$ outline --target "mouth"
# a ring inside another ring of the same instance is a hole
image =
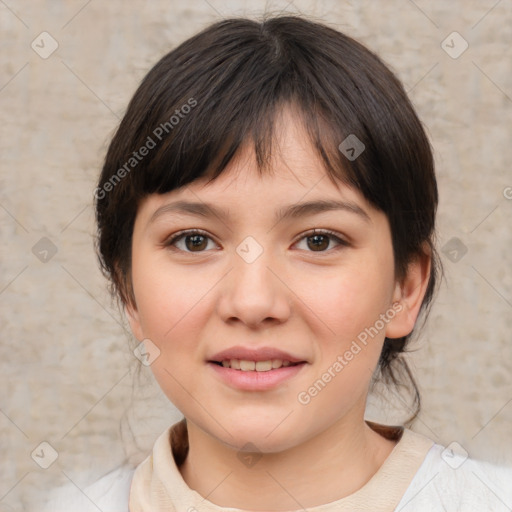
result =
[[[207,361],[209,362],[225,368],[228,368],[245,372],[266,372],[279,369],[285,367],[296,366],[305,364],[305,361],[295,362],[279,359],[271,359],[263,361],[257,361],[234,359],[228,359],[220,361]]]
[[[237,390],[246,392],[265,391],[270,391],[278,388],[304,372],[303,369],[309,364],[305,361],[292,362],[288,360],[275,359],[271,360],[258,361],[231,359],[220,361],[207,361],[207,366],[213,371],[212,375],[221,382],[226,385]]]

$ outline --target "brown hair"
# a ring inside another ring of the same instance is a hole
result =
[[[272,150],[274,120],[283,106],[292,105],[298,108],[313,143],[323,161],[330,179],[342,181],[357,189],[377,208],[385,213],[390,223],[397,280],[403,277],[412,258],[428,249],[432,256],[430,278],[422,306],[423,311],[429,306],[441,266],[434,245],[435,223],[438,195],[432,151],[423,127],[399,80],[378,56],[350,37],[326,25],[295,16],[277,16],[259,22],[248,19],[228,19],[215,23],[184,42],[161,59],[147,74],[134,95],[109,147],[95,194],[98,232],[97,246],[101,267],[112,284],[112,289],[124,304],[134,301],[130,275],[132,231],[139,201],[150,194],[168,192],[206,176],[213,180],[220,175],[243,144],[253,142],[260,172],[266,169]],[[386,338],[377,369],[384,380],[400,386],[400,375],[409,380],[414,402],[414,418],[420,410],[420,393],[405,360],[402,356],[410,336],[397,339]],[[356,159],[348,158],[339,145],[350,135],[355,135],[366,148]]]

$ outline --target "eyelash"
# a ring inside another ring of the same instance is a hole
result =
[[[338,246],[332,249],[328,249],[323,251],[306,251],[314,254],[317,253],[321,254],[324,253],[328,253],[349,246],[348,242],[339,237],[337,233],[329,230],[320,230],[314,229],[301,235],[294,244],[294,245],[304,239],[316,235],[321,235],[326,236],[338,243]],[[206,250],[200,251],[191,251],[179,249],[173,245],[178,241],[187,236],[200,235],[214,241],[210,235],[204,231],[197,229],[193,229],[191,230],[187,230],[181,231],[173,235],[168,240],[164,241],[164,245],[174,251],[181,251],[190,254],[207,252]]]

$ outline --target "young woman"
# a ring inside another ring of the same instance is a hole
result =
[[[136,512],[249,510],[280,511],[508,510],[512,505],[509,469],[472,461],[452,446],[446,449],[403,425],[389,426],[364,420],[367,396],[376,381],[410,386],[416,414],[420,403],[416,386],[403,356],[419,315],[431,302],[440,268],[434,245],[437,188],[431,148],[421,124],[399,81],[376,55],[351,38],[327,26],[288,15],[264,20],[228,19],[210,26],[163,57],[149,72],[135,94],[110,145],[95,194],[100,262],[124,307],[144,363],[149,365],[166,396],[185,416],[156,439],[152,453],[136,469],[124,467],[85,490],[84,505],[73,504],[74,509]]]

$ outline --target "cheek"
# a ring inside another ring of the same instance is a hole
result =
[[[169,268],[165,270],[157,265],[144,266],[142,271],[134,274],[134,290],[137,300],[140,322],[147,337],[153,337],[161,343],[174,339],[176,333],[196,324],[195,319],[204,307],[202,300],[214,283],[208,283],[208,278],[202,279],[192,278],[185,272],[169,272]]]
[[[312,322],[316,322],[317,340],[316,351],[319,385],[322,390],[315,399],[316,407],[332,408],[332,404],[338,404],[331,413],[335,415],[347,407],[358,397],[362,397],[367,393],[367,389],[378,362],[385,336],[385,325],[380,316],[387,311],[393,288],[393,264],[390,258],[385,256],[380,258],[366,258],[337,269],[328,276],[316,279],[317,286],[311,286],[316,280],[311,280],[309,287],[303,286],[304,303],[314,312],[308,314]],[[316,386],[312,380],[308,385]]]
[[[392,275],[393,270],[375,261],[367,261],[366,264],[357,263],[338,269],[328,274],[324,273],[316,279],[312,276],[300,286],[301,291],[298,295],[303,298],[304,303],[318,319],[324,326],[325,332],[330,334],[334,339],[345,342],[355,338],[362,330],[373,325],[389,306],[389,301],[393,290]]]
[[[377,366],[385,336],[385,325],[380,318],[387,310],[392,281],[381,266],[369,264],[365,266],[348,268],[343,272],[331,276],[316,287],[304,288],[305,302],[313,313],[309,312],[310,326],[317,324],[312,329],[316,334],[316,373],[301,390],[307,399],[311,400],[311,408],[316,411],[321,410],[325,422],[333,421],[356,403],[363,403],[372,377]],[[315,428],[313,419],[311,428]]]
[[[163,334],[168,331],[179,317],[181,311],[184,307],[184,301],[178,300],[178,293],[184,296],[186,292],[180,279],[180,274],[176,274],[171,278],[162,255],[154,251],[146,241],[146,244],[140,243],[139,247],[134,248],[132,263],[132,283],[141,325],[146,336],[150,338],[154,336],[157,341],[161,339]]]
[[[215,280],[211,273],[198,275],[196,270],[182,268],[173,270],[169,267],[169,263],[158,257],[146,258],[139,255],[138,261],[134,261],[132,277],[141,328],[145,338],[149,338],[160,350],[160,354],[151,365],[151,369],[162,390],[178,409],[185,410],[190,406],[190,395],[200,396],[201,391],[195,378],[191,378],[191,368],[198,367],[199,357],[198,346],[205,317],[211,314],[211,306],[208,301],[208,292],[215,286]]]
[[[181,370],[183,361],[193,362],[198,356],[197,346],[202,335],[205,319],[212,315],[212,297],[219,279],[218,275],[210,270],[199,272],[196,266],[171,265],[165,251],[151,252],[139,251],[134,257],[132,274],[133,286],[137,304],[140,325],[145,338],[151,339],[159,348],[163,357],[158,358],[152,366],[154,372],[160,366],[175,370]]]

